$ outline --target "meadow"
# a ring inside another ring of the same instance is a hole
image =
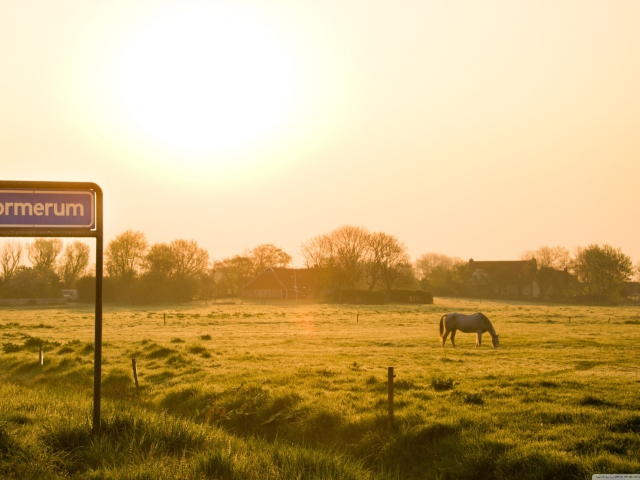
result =
[[[0,478],[157,479],[431,479],[590,478],[593,473],[640,473],[640,308],[632,307],[567,306],[436,298],[433,305],[232,304],[197,303],[166,306],[105,306],[104,323],[102,424],[100,435],[91,435],[94,335],[93,306],[0,308]],[[475,335],[458,333],[455,348],[441,348],[437,324],[441,315],[450,311],[486,313],[500,335],[501,348],[493,349],[487,333],[480,348],[475,348]],[[387,413],[387,369],[395,367],[394,426],[389,429]],[[138,363],[139,389],[133,383],[131,358]],[[44,349],[44,366],[39,366],[39,345]]]

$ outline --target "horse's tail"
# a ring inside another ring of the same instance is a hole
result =
[[[446,314],[442,316],[439,323],[439,327],[440,337],[442,338],[445,330],[444,321],[447,315]]]

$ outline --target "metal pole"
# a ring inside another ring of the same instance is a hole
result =
[[[96,434],[100,432],[101,419],[100,415],[101,399],[101,377],[102,355],[102,317],[103,311],[102,307],[103,299],[103,202],[102,191],[96,191],[96,227],[96,288],[95,311],[94,374],[94,393],[93,416],[93,433]]]

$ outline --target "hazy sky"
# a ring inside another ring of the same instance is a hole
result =
[[[292,255],[301,267],[300,243],[347,223],[393,234],[406,243],[413,258],[430,251],[479,260],[516,260],[523,251],[545,245],[573,247],[608,243],[640,261],[640,2],[636,0],[514,1],[213,1],[0,1],[0,179],[9,180],[93,181],[105,191],[105,232],[107,241],[128,228],[143,231],[151,242],[193,238],[217,260],[263,243],[274,243]]]

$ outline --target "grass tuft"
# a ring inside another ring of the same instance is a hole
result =
[[[445,391],[453,389],[456,383],[450,378],[441,378],[435,376],[431,378],[431,384],[435,391]]]
[[[204,358],[209,358],[212,356],[211,355],[206,348],[200,345],[192,345],[187,348],[187,352],[197,355],[199,355],[203,357]]]
[[[469,393],[471,394],[466,394],[464,397],[464,402],[468,404],[479,405],[483,405],[484,401],[479,393]]]
[[[640,434],[640,415],[633,415],[610,425],[609,429],[614,432],[621,433],[631,433]]]
[[[108,397],[115,397],[119,398],[126,397],[130,397],[136,393],[133,387],[133,383],[132,374],[120,368],[117,368],[110,371],[102,380],[102,393]]]
[[[578,402],[579,405],[586,406],[607,406],[611,405],[610,402],[601,399],[590,395],[585,395],[587,396],[582,397]]]

